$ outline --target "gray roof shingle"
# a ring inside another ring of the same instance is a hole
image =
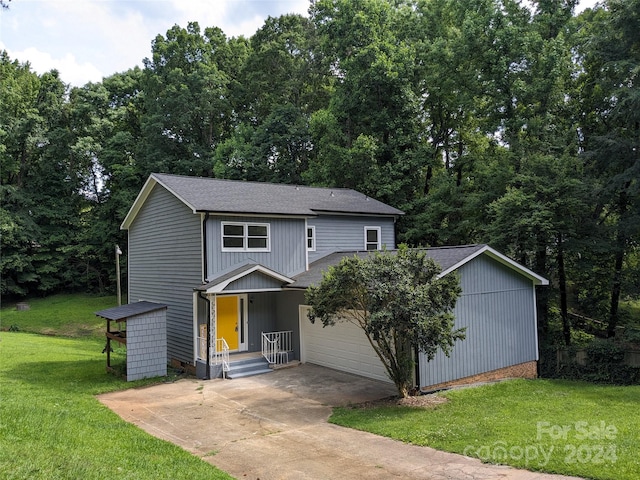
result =
[[[309,270],[294,277],[294,282],[286,287],[291,288],[308,288],[309,286],[319,284],[325,271],[327,271],[330,266],[337,265],[343,257],[356,256],[363,258],[372,252],[358,251],[352,251],[350,252],[338,252],[325,256],[309,265]],[[441,267],[442,271],[445,271],[468,258],[486,246],[481,244],[479,245],[471,245],[447,247],[438,247],[425,249],[426,255],[436,261]]]
[[[238,181],[153,173],[151,177],[196,211],[206,212],[256,214],[297,215],[308,216],[323,212],[402,216],[402,211],[350,189],[312,187],[280,184]]]
[[[95,312],[95,315],[111,320],[122,320],[127,318],[161,309],[167,308],[167,305],[144,301],[134,303],[115,307]]]

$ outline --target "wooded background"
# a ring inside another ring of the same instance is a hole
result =
[[[118,227],[150,172],[158,172],[271,182],[353,188],[407,212],[398,225],[398,240],[412,245],[433,246],[487,243],[551,280],[551,286],[539,290],[540,333],[546,337],[551,329],[568,344],[571,339],[570,311],[603,320],[610,336],[624,319],[618,305],[640,297],[640,87],[640,0],[608,0],[599,7],[574,16],[575,0],[541,0],[525,5],[513,0],[318,0],[311,3],[308,17],[289,15],[269,19],[251,38],[229,38],[217,27],[176,26],[153,40],[151,52],[144,65],[80,87],[69,88],[55,70],[38,76],[27,64],[0,53],[1,292],[5,300],[65,291],[113,292],[115,285],[115,244],[123,246],[125,266],[127,240]]]

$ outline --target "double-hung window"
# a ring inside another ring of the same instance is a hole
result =
[[[364,227],[364,234],[365,250],[369,251],[376,250],[381,250],[381,227]]]
[[[222,222],[222,251],[270,251],[270,231],[269,224],[230,222]]]

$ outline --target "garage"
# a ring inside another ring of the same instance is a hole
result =
[[[369,343],[362,329],[352,323],[346,321],[337,323],[333,326],[323,327],[322,322],[311,323],[308,319],[309,306],[299,305],[299,315],[301,338],[301,362],[310,363],[387,382],[391,382],[382,363]]]

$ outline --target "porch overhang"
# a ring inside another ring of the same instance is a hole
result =
[[[273,291],[281,290],[283,285],[293,283],[292,279],[262,265],[258,264],[246,264],[238,268],[214,278],[207,283],[195,288],[195,290],[206,294],[235,293],[239,291],[246,292]],[[238,287],[242,280],[248,280],[252,277],[262,277],[261,281],[252,282],[252,286],[246,286]]]

